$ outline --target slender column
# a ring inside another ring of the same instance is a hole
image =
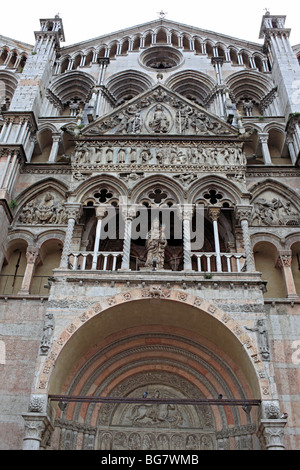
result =
[[[270,154],[268,146],[268,141],[269,135],[266,133],[258,133],[259,142],[260,142],[262,146],[262,151],[265,165],[272,165],[271,157]]]
[[[68,257],[70,253],[71,245],[73,234],[75,224],[76,220],[79,215],[80,211],[80,205],[78,204],[66,204],[65,206],[68,218],[68,224],[65,237],[63,250],[60,264],[60,268],[64,268],[67,269],[68,267]]]
[[[125,223],[124,233],[123,252],[121,270],[130,270],[130,256],[131,242],[132,226],[132,222],[136,215],[136,209],[133,207],[128,207],[130,208],[125,207],[122,212],[122,215],[124,219]]]
[[[183,238],[184,260],[184,271],[192,271],[191,248],[191,228],[190,226],[193,214],[193,206],[191,205],[184,205],[182,213],[183,221]]]
[[[17,293],[20,295],[29,295],[30,293],[30,289],[35,269],[40,259],[39,250],[37,247],[32,246],[28,246],[26,254],[27,263],[20,291]]]
[[[286,139],[289,150],[291,161],[295,166],[297,159],[297,157],[294,146],[294,141],[292,136],[291,135],[287,136],[287,139]]]
[[[97,257],[98,259],[99,246],[101,237],[102,221],[105,215],[106,211],[106,210],[105,206],[98,206],[96,209],[97,224],[96,229],[96,234],[95,238],[93,254],[92,269],[97,269]]]
[[[277,261],[277,265],[282,271],[285,283],[286,292],[286,296],[288,299],[295,300],[299,298],[299,297],[296,290],[294,279],[291,267],[292,259],[292,253],[289,251],[282,251],[284,252],[279,252],[279,256]]]
[[[248,220],[250,219],[252,211],[252,206],[237,206],[236,209],[237,218],[240,220],[241,228],[242,228],[243,242],[245,252],[246,260],[246,270],[250,272],[255,272],[255,265],[253,251],[250,238],[249,231]]]
[[[221,260],[220,251],[220,246],[218,228],[218,219],[220,212],[220,208],[218,207],[210,207],[209,210],[209,215],[213,223],[214,237],[215,250],[216,254],[217,272],[222,272]]]
[[[50,154],[48,162],[55,162],[56,160],[59,148],[59,145],[61,136],[59,135],[53,135],[53,143],[52,145]]]

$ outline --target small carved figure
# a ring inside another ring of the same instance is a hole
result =
[[[169,127],[170,124],[166,114],[163,110],[162,105],[158,104],[155,109],[154,116],[153,114],[153,119],[149,124],[152,129],[155,133],[165,133],[168,131]]]
[[[264,360],[269,360],[270,352],[267,327],[266,329],[264,320],[260,319],[261,320],[257,320],[256,327],[252,328],[248,327],[246,327],[247,330],[256,332],[257,333],[258,341],[259,351],[261,355]]]
[[[150,230],[147,235],[146,242],[147,257],[145,267],[154,267],[155,262],[156,260],[156,269],[163,269],[164,265],[165,251],[166,245],[167,247],[167,242],[164,231],[164,227],[160,227],[159,219],[155,219]]]

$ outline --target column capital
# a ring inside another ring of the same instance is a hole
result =
[[[267,133],[262,132],[258,132],[257,135],[259,139],[259,142],[262,143],[268,143],[269,138],[269,134]]]
[[[191,221],[194,213],[194,205],[192,204],[184,204],[180,206],[180,210],[179,211],[181,216],[183,220],[187,220]]]
[[[253,206],[249,205],[237,205],[235,209],[236,216],[239,221],[245,220],[249,221],[250,220],[253,208]]]
[[[132,204],[126,204],[120,206],[121,213],[124,220],[128,220],[126,219],[133,220],[136,216],[137,212],[137,208],[136,205]]]
[[[53,426],[52,426],[49,418],[46,414],[36,413],[28,412],[30,413],[24,413],[22,416],[25,422],[25,436],[23,442],[23,450],[39,450],[41,445],[46,445],[46,442],[41,442],[48,439],[50,434],[53,430]]]
[[[209,207],[208,210],[208,214],[212,221],[217,221],[220,214],[221,208],[219,207]]]
[[[285,419],[262,419],[258,430],[257,435],[264,447],[268,450],[285,450],[285,446],[283,442],[284,428],[287,422]]]
[[[96,212],[96,218],[102,220],[105,216],[107,212],[108,209],[106,205],[102,204],[104,205],[101,205],[95,206]]]
[[[27,248],[26,252],[26,256],[27,264],[33,264],[33,265],[37,264],[40,258],[39,248],[37,246],[29,245]]]
[[[81,211],[82,207],[81,204],[75,203],[65,203],[64,205],[66,212],[67,218],[77,220],[80,215],[81,215]]]
[[[292,253],[290,250],[287,250],[283,251],[279,251],[278,256],[277,263],[276,263],[278,267],[282,268],[285,267],[290,267],[292,262]]]

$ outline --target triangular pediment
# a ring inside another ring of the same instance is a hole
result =
[[[87,126],[81,133],[82,136],[121,135],[175,135],[204,136],[233,136],[237,137],[239,134],[238,129],[227,123],[222,119],[196,104],[176,93],[170,90],[162,84],[158,83],[151,89],[141,94],[120,106],[109,113],[99,118]]]

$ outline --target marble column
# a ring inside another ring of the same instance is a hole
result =
[[[279,252],[279,256],[277,261],[277,265],[282,271],[285,283],[286,292],[286,296],[288,299],[295,300],[299,299],[299,297],[296,290],[294,279],[291,267],[292,259],[292,255],[291,251],[282,251],[284,252]]]
[[[60,268],[68,269],[68,257],[70,253],[73,234],[74,229],[76,221],[80,213],[80,208],[81,208],[80,204],[65,204],[66,214],[67,212],[68,222],[64,243],[62,255],[60,264]]]
[[[94,246],[93,254],[92,269],[97,269],[97,264],[99,248],[100,241],[101,237],[102,221],[105,216],[107,210],[105,206],[99,206],[97,207],[96,208],[96,216],[97,220],[96,231]]]
[[[254,256],[250,238],[248,220],[250,219],[252,212],[252,206],[248,206],[236,206],[236,213],[237,217],[240,222],[242,231],[244,249],[245,253],[246,261],[246,271],[250,272],[254,272],[256,270],[255,267]]]
[[[59,146],[60,141],[61,137],[60,135],[53,135],[52,140],[53,138],[53,141],[49,158],[48,162],[55,162],[58,154]]]
[[[262,151],[264,162],[267,165],[272,165],[272,163],[268,145],[269,134],[267,133],[258,133],[258,135],[259,141],[262,147]]]
[[[30,246],[28,246],[26,254],[27,263],[20,291],[17,293],[20,295],[29,295],[30,293],[30,289],[36,266],[38,263],[40,259],[39,251],[38,247]]]
[[[193,213],[193,206],[191,205],[184,205],[182,212],[183,224],[183,239],[184,261],[184,271],[192,271],[191,248],[191,224]]]
[[[211,219],[213,223],[214,239],[216,258],[217,270],[217,272],[222,272],[221,258],[220,251],[219,233],[218,230],[218,218],[220,214],[220,208],[218,207],[210,207],[209,210],[209,216]]]
[[[122,216],[124,220],[125,224],[124,231],[123,254],[122,261],[121,270],[130,270],[130,256],[131,242],[132,222],[136,215],[136,210],[134,206],[127,208],[127,207],[122,210]]]

